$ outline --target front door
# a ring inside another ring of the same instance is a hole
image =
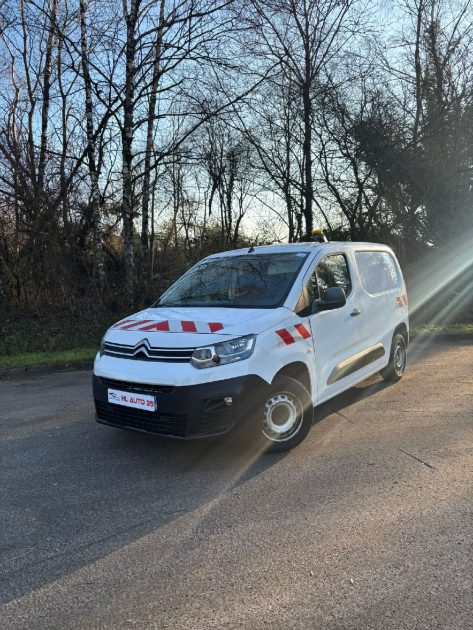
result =
[[[317,400],[320,402],[332,396],[360,380],[360,367],[364,361],[360,360],[366,348],[366,341],[364,333],[362,298],[361,291],[355,279],[354,265],[348,251],[324,255],[317,263],[306,286],[307,300],[311,303],[318,299],[323,300],[326,289],[333,287],[342,287],[347,297],[345,306],[331,310],[320,310],[309,315],[314,345],[317,380]]]

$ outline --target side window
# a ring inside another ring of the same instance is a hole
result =
[[[323,299],[326,289],[332,287],[340,287],[344,289],[347,297],[351,291],[352,286],[346,257],[343,254],[327,255],[318,265],[316,269],[311,276],[306,286],[303,291],[296,307],[296,312],[301,315],[307,314],[307,310],[315,299]]]
[[[389,252],[377,251],[357,251],[355,256],[360,275],[363,288],[370,294],[379,294],[388,291],[400,288],[400,277],[397,265],[393,257]]]
[[[335,287],[339,287],[344,289],[346,295],[348,296],[351,290],[351,281],[347,261],[345,256],[341,254],[327,256],[320,262],[315,271],[315,278],[316,286],[313,288],[316,293],[315,297],[324,298],[325,291],[329,288]]]

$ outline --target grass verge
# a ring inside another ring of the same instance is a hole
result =
[[[466,323],[462,324],[440,325],[430,325],[424,324],[420,325],[416,325],[411,328],[411,333],[418,336],[437,335],[446,336],[454,338],[457,337],[466,337],[473,336],[473,323]]]
[[[97,347],[91,348],[78,348],[70,350],[65,350],[38,352],[24,353],[11,356],[0,356],[0,369],[21,368],[26,368],[45,365],[57,366],[84,361],[93,360],[97,351]]]

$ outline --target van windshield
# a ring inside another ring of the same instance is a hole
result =
[[[155,303],[152,307],[191,306],[246,308],[275,308],[283,304],[308,254],[301,252],[291,253],[255,254],[221,257],[206,260],[194,267],[181,278]]]

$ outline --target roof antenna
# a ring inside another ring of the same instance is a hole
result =
[[[254,246],[251,246],[248,251],[249,254],[254,252],[254,248],[255,250]]]

